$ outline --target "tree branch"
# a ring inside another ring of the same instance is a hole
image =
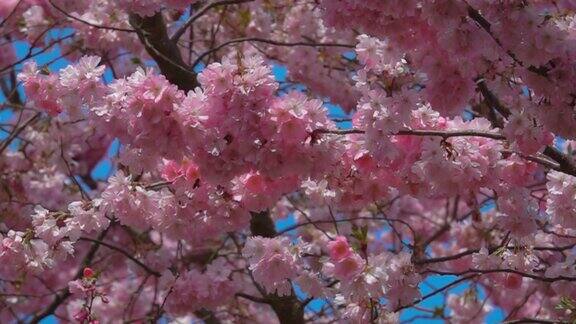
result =
[[[93,239],[85,237],[82,237],[78,239],[80,240],[87,241],[95,243],[106,247],[110,249],[118,252],[122,254],[136,264],[142,268],[148,273],[156,277],[160,277],[162,275],[161,274],[154,270],[150,268],[126,251],[118,247],[111,244],[105,242],[101,240]]]
[[[502,273],[512,273],[539,281],[545,282],[568,281],[576,281],[576,277],[556,276],[558,277],[544,277],[516,270],[510,269],[494,269],[482,270],[474,269],[470,269],[462,272],[447,272],[432,270],[424,271],[426,272],[443,275],[454,275],[458,276],[473,273],[479,274]]]
[[[423,301],[431,297],[463,282],[464,281],[471,279],[479,275],[477,274],[473,274],[475,275],[471,275],[464,277],[463,277],[455,281],[437,289],[407,305],[402,306],[396,309],[395,312],[400,311],[400,310],[414,306]]]
[[[492,32],[491,27],[491,23],[483,17],[479,11],[468,4],[468,16],[478,24],[483,30],[487,32],[492,39],[496,42],[499,47],[503,49],[510,58],[520,66],[525,67],[524,63],[518,59],[515,53],[510,50],[505,48],[502,43],[500,39]],[[544,77],[548,77],[548,70],[544,67],[536,67],[531,65],[526,69],[529,71]]]
[[[570,158],[561,152],[553,146],[547,146],[543,152],[543,154],[549,157],[558,163],[559,165],[557,169],[559,171],[576,177],[576,165],[573,164]],[[507,119],[511,114],[510,109],[504,106],[498,99],[490,90],[487,86],[484,80],[480,79],[477,83],[478,88],[484,97],[491,106],[503,116]]]
[[[548,319],[534,318],[523,318],[519,319],[501,322],[504,324],[529,323],[548,324],[546,323],[555,324],[571,323],[568,321],[552,320]]]
[[[169,40],[164,19],[161,13],[157,13],[150,17],[141,17],[135,14],[130,14],[129,19],[130,23],[135,30],[139,38],[150,56],[154,59],[163,75],[173,84],[183,91],[189,91],[194,89],[198,84],[196,78],[196,74],[185,63],[176,44]]]
[[[198,56],[192,65],[193,67],[202,61],[202,59],[211,54],[216,52],[225,47],[236,43],[249,42],[257,42],[264,43],[277,46],[285,46],[289,47],[294,46],[319,47],[332,47],[353,48],[356,46],[348,44],[332,43],[324,43],[302,42],[283,42],[272,40],[254,37],[244,37],[230,40],[223,43],[204,52]]]
[[[391,135],[399,135],[422,136],[427,136],[442,137],[443,139],[447,139],[453,137],[482,137],[499,140],[507,139],[502,134],[492,133],[481,131],[470,130],[464,131],[448,131],[426,130],[401,130],[396,133],[389,134]],[[313,131],[313,133],[322,134],[335,134],[339,135],[352,134],[364,134],[365,131],[357,129],[339,129],[335,130],[325,129],[317,129]]]
[[[255,0],[222,0],[218,1],[212,2],[201,8],[184,23],[170,38],[170,41],[175,44],[185,32],[187,28],[191,26],[194,22],[205,14],[209,10],[214,7],[225,5],[238,4],[254,1]]]
[[[19,0],[8,15],[7,15],[5,19],[0,22],[0,27],[2,27],[16,12],[18,8],[23,1],[24,0]]]
[[[5,141],[0,148],[0,154],[11,144],[13,140],[17,138],[24,129],[34,122],[39,118],[41,114],[40,113],[36,113],[21,126],[19,127],[13,132],[10,135]]]
[[[30,322],[32,324],[37,324],[43,319],[53,314],[56,310],[67,298],[71,296],[71,291],[67,288],[60,294],[57,294],[53,301],[45,310],[38,314],[33,317]],[[99,248],[100,244],[93,243],[90,248],[90,249],[84,258],[74,277],[74,280],[78,279],[82,277],[84,268],[90,265],[96,254]],[[103,240],[107,233],[110,227],[108,227],[98,236],[98,240]]]

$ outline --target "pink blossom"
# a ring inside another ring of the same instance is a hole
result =
[[[90,314],[89,313],[85,308],[81,308],[73,317],[76,321],[80,322],[84,322],[88,318]]]
[[[89,296],[89,294],[95,290],[95,286],[92,284],[80,279],[77,280],[71,281],[68,284],[68,288],[71,294],[79,295],[80,296],[85,297]]]
[[[296,256],[289,250],[288,240],[284,239],[271,239],[259,237],[253,237],[248,240],[244,249],[243,254],[249,258],[250,268],[253,271],[254,279],[265,287],[268,292],[273,292],[277,290],[282,295],[286,294],[291,290],[287,280],[296,278],[298,268]]]
[[[342,258],[335,262],[334,267],[334,276],[341,280],[350,280],[357,275],[363,270],[365,262],[358,254],[352,253]]]
[[[152,321],[164,316],[178,322],[323,323],[397,323],[404,308],[418,308],[434,297],[447,292],[447,297],[431,315],[456,323],[486,321],[491,306],[500,309],[508,320],[573,322],[575,289],[574,245],[576,234],[576,162],[572,145],[576,137],[575,100],[576,68],[576,6],[573,1],[327,0],[311,1],[75,0],[6,0],[0,4],[0,24],[4,32],[0,46],[0,131],[0,268],[1,324],[51,314],[66,322],[103,323]],[[472,289],[456,296],[450,285],[430,295],[424,292],[431,275],[456,276]],[[322,298],[334,309],[312,313],[311,298]],[[29,54],[14,50],[29,47]]]
[[[448,304],[451,308],[451,319],[456,323],[483,323],[485,319],[484,318],[491,309],[490,305],[481,303],[483,302],[481,301],[474,291],[468,291],[463,296],[459,296],[451,294],[448,298]]]
[[[92,56],[85,56],[79,59],[78,64],[69,66],[63,69],[60,73],[60,82],[62,86],[69,88],[75,87],[80,88],[88,86],[92,83],[98,83],[105,69],[105,66],[99,66],[100,61],[100,57]]]
[[[328,246],[330,257],[335,261],[340,261],[345,258],[351,255],[352,251],[345,236],[337,236],[334,240],[329,242]]]
[[[576,195],[576,178],[566,174],[554,171],[549,171],[547,178],[548,180],[547,187],[549,195],[547,201],[547,211],[551,216],[554,223],[571,228],[576,228],[576,220],[574,216],[574,211],[576,207],[574,203]]]

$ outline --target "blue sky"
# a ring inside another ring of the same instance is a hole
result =
[[[119,144],[116,140],[110,147],[107,157],[99,163],[92,173],[93,178],[100,180],[104,180],[113,172],[110,157],[114,156],[118,152]],[[55,71],[60,69],[69,63],[63,59],[56,59],[61,55],[59,47],[54,47],[54,49],[46,52],[35,57],[36,62],[40,65],[52,62],[49,66],[50,71]],[[421,293],[424,295],[431,292],[435,289],[446,285],[458,279],[456,276],[443,276],[436,275],[427,278],[420,286]],[[444,301],[442,294],[438,294],[419,304],[419,306],[431,309],[442,306]],[[486,320],[487,323],[496,323],[501,322],[504,317],[503,312],[496,307],[489,315]],[[30,49],[27,43],[18,41],[14,43],[18,58],[24,57]],[[280,82],[285,82],[287,70],[282,66],[278,65],[274,65],[273,72],[276,78]],[[401,320],[407,320],[419,315],[426,315],[426,313],[415,309],[409,309],[401,312]],[[330,116],[334,118],[342,118],[347,116],[338,106],[327,104]],[[279,220],[276,225],[278,231],[295,224],[294,217],[290,216],[285,219]],[[461,294],[465,291],[470,288],[470,285],[463,283],[449,290],[451,293]],[[0,110],[0,123],[11,118],[11,112],[8,109]],[[49,35],[55,38],[64,36],[71,30],[55,30]],[[307,307],[317,310],[323,306],[324,302],[321,300],[315,300]],[[410,323],[444,323],[440,320],[417,319]],[[43,320],[42,323],[48,323],[52,324],[58,322],[52,317]],[[300,298],[306,298],[304,293],[297,287],[297,292]],[[350,123],[340,123],[339,126],[344,128],[351,127]],[[480,298],[484,298],[485,294],[480,288],[478,292]],[[111,78],[109,70],[105,77],[108,81]],[[6,133],[0,132],[0,139],[5,138]],[[2,94],[0,94],[0,102],[4,100]],[[449,310],[445,310],[445,314],[449,314]]]

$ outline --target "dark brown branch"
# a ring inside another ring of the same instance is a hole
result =
[[[270,295],[266,298],[269,304],[273,309],[278,317],[281,324],[286,324],[305,323],[304,318],[304,309],[303,305],[297,298],[294,294],[288,296],[284,296]]]
[[[451,255],[432,258],[422,260],[418,260],[414,263],[419,264],[423,264],[438,263],[457,259],[476,253],[480,252],[480,249],[471,249],[455,254]],[[564,246],[553,246],[549,247],[545,246],[539,246],[530,248],[535,251],[552,251],[559,252],[571,249],[576,246],[576,242],[575,244],[571,244]],[[510,250],[514,250],[520,248],[516,246],[507,246],[506,248]],[[491,248],[487,251],[490,253],[494,252],[497,248]]]
[[[163,75],[173,84],[183,91],[193,90],[197,85],[196,76],[189,66],[186,65],[182,58],[179,50],[176,44],[169,40],[164,19],[161,13],[157,13],[153,16],[149,17],[141,17],[135,14],[130,14],[129,19],[130,23],[137,33],[139,38],[150,56],[154,59]]]
[[[558,171],[566,173],[576,177],[576,167],[568,157],[557,149],[551,146],[547,146],[543,152],[546,155],[556,161],[559,165],[559,169]]]
[[[405,225],[409,228],[411,227],[408,224],[402,220],[398,219],[382,217],[378,217],[358,216],[359,217],[345,218],[347,219],[326,220],[308,221],[296,224],[286,228],[276,234],[276,236],[282,235],[286,233],[301,227],[309,225],[320,224],[327,224],[342,223],[354,221],[359,220],[384,221],[389,222],[398,222]],[[413,229],[410,230],[413,232]]]
[[[11,69],[21,63],[46,52],[56,45],[63,41],[67,39],[72,38],[76,35],[73,34],[69,34],[71,35],[64,36],[51,42],[47,45],[38,51],[34,53],[32,53],[35,48],[36,50],[36,47],[32,46],[30,48],[25,56],[17,61],[11,64],[0,69],[0,73],[4,73],[6,71]]]
[[[428,294],[423,296],[412,303],[407,305],[402,306],[396,309],[395,312],[399,311],[403,309],[412,307],[425,300],[452,287],[457,285],[463,282],[464,281],[471,279],[479,275],[476,274],[475,275],[471,275],[469,276],[463,277],[451,283],[437,289],[433,291]]]
[[[503,117],[508,118],[511,114],[509,109],[500,103],[499,99],[489,90],[484,79],[478,79],[477,82],[477,86],[481,93],[484,97],[489,105],[501,114]]]
[[[156,277],[160,277],[162,275],[161,274],[154,270],[150,268],[146,265],[134,257],[129,253],[121,248],[118,247],[100,240],[88,238],[86,237],[82,237],[78,239],[80,240],[87,241],[95,243],[106,247],[112,250],[119,252],[146,271],[148,273]]]
[[[13,140],[17,138],[24,129],[34,122],[40,117],[40,113],[37,113],[29,119],[21,126],[16,129],[4,142],[0,148],[0,154],[11,144]]]
[[[244,38],[239,38],[230,40],[210,49],[199,55],[192,65],[195,66],[199,63],[207,56],[218,51],[223,48],[230,45],[238,43],[249,42],[257,42],[264,43],[277,46],[285,46],[289,47],[294,46],[319,47],[333,47],[350,48],[350,49],[356,46],[348,44],[332,43],[324,43],[302,42],[284,42],[254,37],[246,37]]]
[[[485,270],[471,269],[466,271],[460,272],[447,272],[432,270],[428,270],[424,272],[426,272],[443,275],[454,275],[458,276],[473,273],[479,274],[502,273],[512,273],[539,281],[545,282],[568,281],[576,281],[576,277],[556,276],[558,277],[544,277],[520,271],[511,269],[491,269]]]
[[[218,324],[222,322],[215,316],[214,312],[205,309],[201,309],[199,310],[194,312],[194,314],[206,324]]]
[[[560,165],[560,164],[555,161],[554,161],[547,157],[543,156],[543,154],[539,154],[538,156],[528,155],[526,155],[522,153],[509,150],[502,150],[503,155],[504,154],[516,154],[521,157],[529,161],[531,161],[542,165],[550,169],[556,170],[562,172],[563,168]]]
[[[544,151],[544,155],[548,156],[559,164],[558,168],[554,168],[558,171],[574,176],[576,176],[576,165],[573,164],[569,157],[568,157],[553,146],[547,146]],[[487,86],[484,80],[477,81],[478,88],[484,97],[491,106],[503,116],[507,119],[511,114],[510,109],[504,106],[498,99],[490,90]]]
[[[276,236],[276,232],[275,228],[274,223],[268,211],[258,213],[254,212],[251,213],[250,228],[252,235],[266,237],[270,238]]]
[[[236,293],[237,298],[238,297],[241,297],[254,302],[261,303],[267,303],[267,301],[265,299],[253,296],[243,293]]]
[[[470,255],[479,252],[479,249],[470,249],[472,250],[467,250],[457,254],[439,257],[434,258],[430,258],[422,260],[418,260],[414,263],[419,264],[423,264],[436,263],[448,261],[461,258],[462,257]]]
[[[520,66],[525,67],[523,62],[519,60],[515,53],[510,50],[505,48],[502,43],[500,39],[492,32],[491,27],[491,23],[484,18],[479,11],[472,7],[473,6],[468,5],[468,16],[480,26],[483,30],[487,32],[490,37],[496,42],[498,46],[504,50],[509,57]],[[531,65],[526,70],[544,77],[547,77],[548,70],[544,67],[536,67]]]
[[[399,135],[422,136],[427,136],[442,137],[443,139],[447,139],[453,137],[482,137],[499,140],[507,139],[503,135],[495,133],[484,132],[471,130],[467,131],[447,131],[425,130],[400,130],[399,132],[389,135]],[[312,133],[323,134],[335,134],[339,135],[354,134],[364,134],[365,131],[357,129],[339,129],[335,130],[325,129],[317,129]]]
[[[548,324],[546,323],[553,324],[558,324],[571,323],[567,321],[555,320],[546,319],[532,318],[522,318],[520,319],[519,319],[501,322],[504,324],[512,324],[529,323]]]

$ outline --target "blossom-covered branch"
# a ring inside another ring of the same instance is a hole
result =
[[[87,1],[47,0],[0,0],[0,322],[39,322],[53,316],[61,322],[96,323],[177,321],[275,323],[394,323],[436,319],[457,323],[482,323],[498,315],[502,322],[573,322],[576,318],[576,171],[575,159],[576,7],[572,1],[407,0],[401,1],[361,0],[203,0],[109,0]]]

